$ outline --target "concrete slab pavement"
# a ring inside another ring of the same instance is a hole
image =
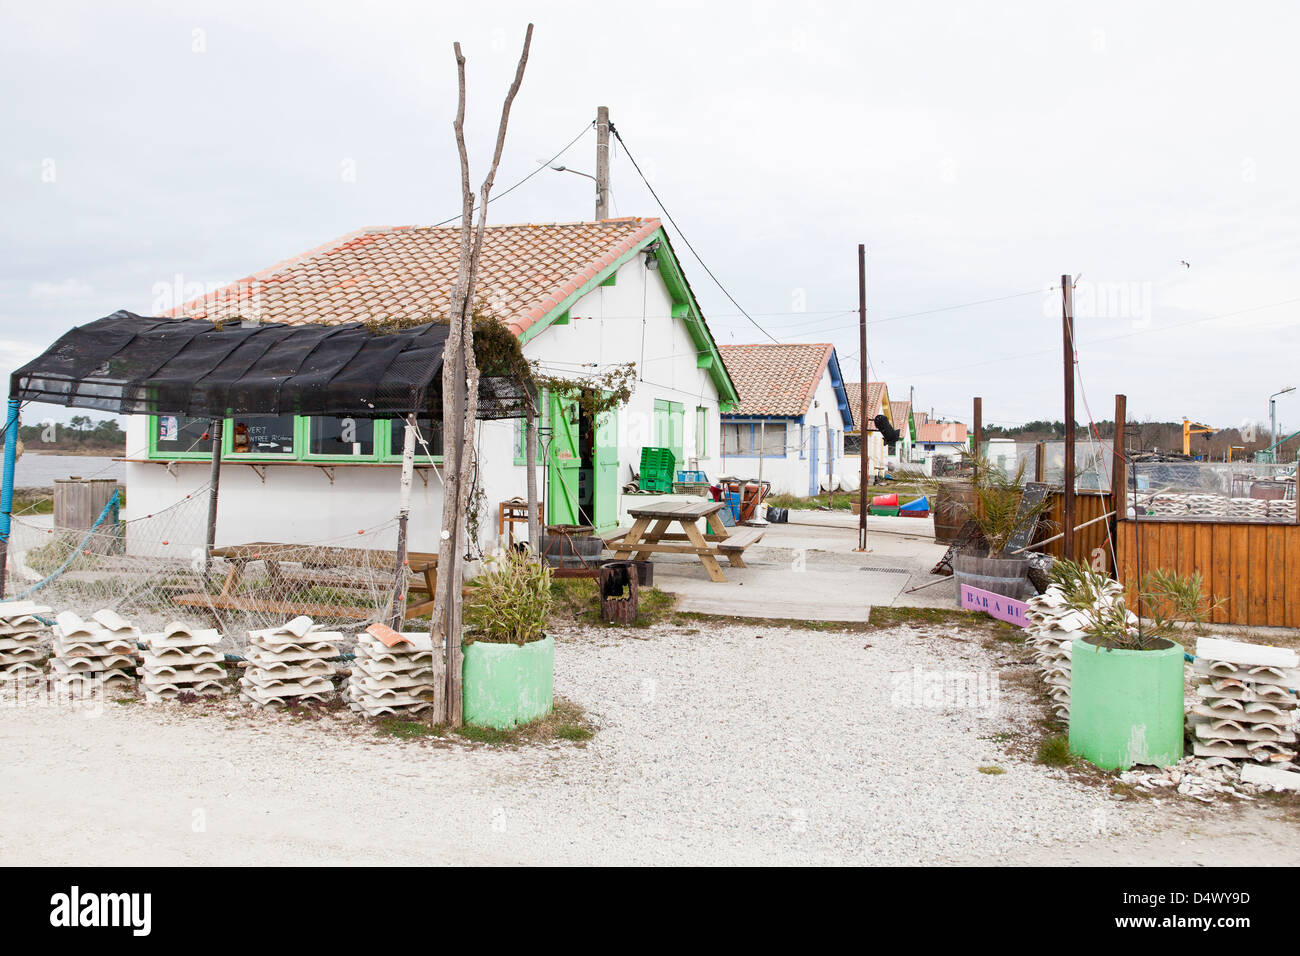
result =
[[[858,517],[844,512],[792,511],[790,523],[769,525],[762,542],[747,549],[743,570],[722,564],[728,580],[724,585],[710,581],[699,561],[690,556],[662,555],[654,558],[656,587],[679,596],[679,610],[721,615],[827,621],[866,622],[872,606],[957,607],[953,581],[928,574],[947,549],[934,543],[931,520],[869,516],[867,552],[857,552]]]

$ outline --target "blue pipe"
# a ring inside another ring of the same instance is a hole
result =
[[[8,546],[11,530],[11,514],[13,501],[14,473],[17,453],[20,401],[11,395],[8,401],[6,423],[4,429],[3,474],[0,478],[0,597],[3,599]]]

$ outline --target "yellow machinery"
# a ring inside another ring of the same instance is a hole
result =
[[[1190,456],[1191,452],[1190,447],[1190,438],[1192,434],[1204,434],[1208,435],[1213,433],[1214,429],[1208,427],[1200,424],[1193,424],[1187,418],[1183,418],[1183,454]]]

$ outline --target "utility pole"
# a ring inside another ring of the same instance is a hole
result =
[[[610,127],[608,106],[599,106],[597,114],[596,124],[597,136],[596,174],[596,185],[597,191],[595,220],[599,221],[609,218],[609,183],[610,179],[609,156],[609,135]]]
[[[868,397],[868,377],[865,276],[865,244],[859,244],[858,249],[860,402],[858,409],[853,412],[858,418],[858,428],[860,439],[859,542],[858,551],[867,551],[867,502],[869,479],[869,447],[867,429]]]
[[[973,450],[974,456],[977,460],[982,457],[981,450],[983,438],[982,401],[982,397],[975,397],[973,403]]]
[[[1126,472],[1125,447],[1126,400],[1125,394],[1116,394],[1115,399],[1115,408],[1114,417],[1115,427],[1112,442],[1113,453],[1111,483],[1112,515],[1109,525],[1111,544],[1118,554],[1117,541],[1117,523],[1127,515]],[[1118,580],[1120,575],[1120,569],[1116,560],[1116,565],[1112,570]]]
[[[1070,275],[1061,275],[1061,284],[1063,303],[1063,341],[1065,422],[1063,524],[1063,553],[1067,560],[1075,560],[1075,498],[1074,494],[1075,472],[1074,353],[1072,320],[1072,283]]]

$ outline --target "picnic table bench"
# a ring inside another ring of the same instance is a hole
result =
[[[765,532],[763,528],[748,527],[729,530],[717,516],[724,506],[721,502],[701,500],[692,502],[665,501],[641,507],[628,508],[634,523],[630,528],[617,530],[605,538],[607,549],[616,551],[615,560],[627,560],[635,554],[635,560],[645,560],[653,553],[694,554],[698,557],[712,581],[725,584],[726,579],[718,562],[718,557],[725,557],[732,567],[745,568],[743,556],[745,550],[760,540]],[[701,519],[705,520],[707,531],[701,531],[697,524]],[[681,531],[674,532],[669,530],[675,524],[680,525]]]
[[[365,620],[376,615],[374,606],[302,601],[288,596],[294,591],[318,586],[348,590],[374,590],[375,578],[364,575],[363,568],[391,573],[395,570],[395,553],[390,551],[267,542],[253,542],[212,549],[212,556],[226,561],[229,567],[221,589],[217,594],[191,593],[176,595],[173,603],[186,606]],[[431,612],[436,587],[438,554],[423,552],[408,552],[407,563],[413,574],[407,591],[425,595],[425,599],[406,606],[405,619],[418,617]],[[258,561],[264,562],[275,597],[262,597],[238,593],[248,565]],[[342,573],[324,573],[342,568]],[[287,568],[284,564],[295,564],[299,567]]]

